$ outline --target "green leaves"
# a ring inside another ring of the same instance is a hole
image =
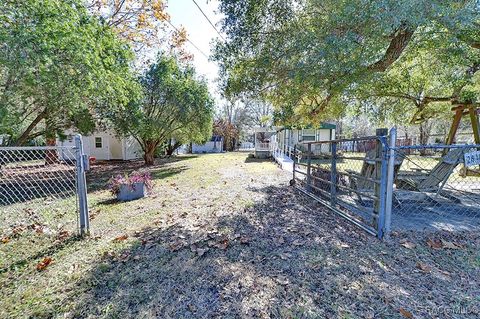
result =
[[[104,26],[99,20],[88,13],[81,0],[27,0],[25,1],[3,1],[0,6],[0,41],[3,45],[0,49],[0,105],[8,114],[9,122],[3,127],[0,119],[0,134],[6,131],[7,125],[18,144],[26,143],[31,137],[47,134],[46,130],[61,131],[74,125],[84,133],[94,130],[94,116],[107,106],[126,102],[136,85],[128,64],[134,56],[127,45],[118,38],[111,28]],[[50,126],[46,128],[46,121],[42,120],[35,124],[34,121],[42,111]]]
[[[370,1],[356,0],[352,1],[314,0],[297,1],[293,0],[239,0],[222,0],[220,8],[226,16],[222,26],[228,36],[227,43],[216,43],[215,59],[220,62],[225,96],[236,97],[248,94],[273,102],[283,119],[288,113],[290,121],[301,121],[314,122],[338,117],[354,99],[386,98],[392,92],[396,101],[403,99],[416,103],[410,96],[452,96],[455,92],[473,84],[468,78],[468,71],[480,58],[477,45],[480,49],[479,9],[477,1],[386,0]]]
[[[124,109],[114,114],[113,120],[117,129],[121,134],[134,136],[141,144],[146,153],[153,152],[157,146],[169,139],[173,138],[178,142],[198,142],[203,141],[210,137],[212,127],[213,109],[213,100],[210,95],[205,81],[198,79],[193,68],[189,66],[181,65],[174,57],[160,53],[155,63],[151,65],[140,79],[140,83],[143,89],[143,95],[137,100],[132,102]]]

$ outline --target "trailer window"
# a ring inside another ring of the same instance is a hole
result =
[[[95,137],[95,148],[102,148],[103,146],[102,141],[102,137]]]

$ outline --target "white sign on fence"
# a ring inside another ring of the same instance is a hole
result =
[[[465,153],[464,157],[465,161],[465,166],[468,167],[473,166],[480,165],[480,151],[473,151],[475,152]]]

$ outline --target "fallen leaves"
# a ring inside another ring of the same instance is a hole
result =
[[[399,311],[400,313],[403,317],[411,319],[414,318],[411,312],[408,311],[402,308],[400,308]]]
[[[36,265],[36,268],[38,271],[42,271],[46,269],[53,261],[54,260],[50,257],[45,257],[43,260]]]
[[[248,245],[250,242],[250,238],[246,236],[241,236],[240,239],[240,243],[244,245]]]
[[[173,252],[177,251],[184,247],[184,243],[183,243],[179,241],[175,241],[177,242],[170,243],[169,246],[169,250]]]
[[[440,240],[436,239],[428,239],[427,242],[427,244],[430,248],[435,249],[440,249],[442,248],[442,244]]]
[[[462,249],[463,247],[462,245],[455,243],[443,240],[441,240],[443,247],[443,248],[450,249]]]
[[[459,244],[442,239],[433,239],[429,238],[427,241],[427,245],[431,248],[436,250],[443,249],[460,249],[465,248],[460,244]]]
[[[57,239],[61,241],[67,238],[68,238],[69,234],[70,233],[66,230],[64,230],[60,231],[57,235]]]
[[[100,209],[97,209],[89,211],[89,220],[94,220],[98,214],[99,214],[101,210]]]
[[[45,235],[50,236],[55,234],[56,232],[51,229],[44,224],[37,221],[38,217],[35,217],[35,221],[32,223],[28,223],[24,222],[19,224],[15,224],[11,226],[9,230],[2,234],[0,238],[1,243],[5,244],[9,242],[14,239],[18,238],[24,234],[30,232],[39,235]]]
[[[426,264],[421,262],[417,262],[416,267],[422,271],[422,272],[426,273],[430,273],[432,269],[431,268],[430,266]]]
[[[113,239],[113,242],[120,242],[125,240],[128,239],[128,235],[124,234],[126,235],[122,235],[117,237]]]
[[[216,243],[215,247],[219,248],[224,250],[228,248],[229,244],[229,240],[227,238],[223,238],[225,239],[222,239],[218,242]]]
[[[414,249],[416,246],[417,245],[409,241],[404,241],[400,243],[401,245],[402,246],[408,249]]]

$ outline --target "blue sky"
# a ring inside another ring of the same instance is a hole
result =
[[[189,39],[203,52],[209,56],[211,52],[211,41],[219,36],[200,11],[192,0],[169,0],[167,10],[171,17],[171,23],[177,27],[183,26],[187,31]],[[218,68],[216,63],[210,61],[205,57],[194,47],[188,42],[186,46],[190,53],[194,55],[193,63],[198,73],[204,75],[209,82],[209,86],[212,94],[217,93],[215,94],[217,102],[221,102],[217,90],[217,86],[214,82],[218,74]],[[210,20],[216,25],[219,31],[221,27],[217,24],[223,16],[218,13],[218,1],[216,0],[201,0],[195,0]]]

